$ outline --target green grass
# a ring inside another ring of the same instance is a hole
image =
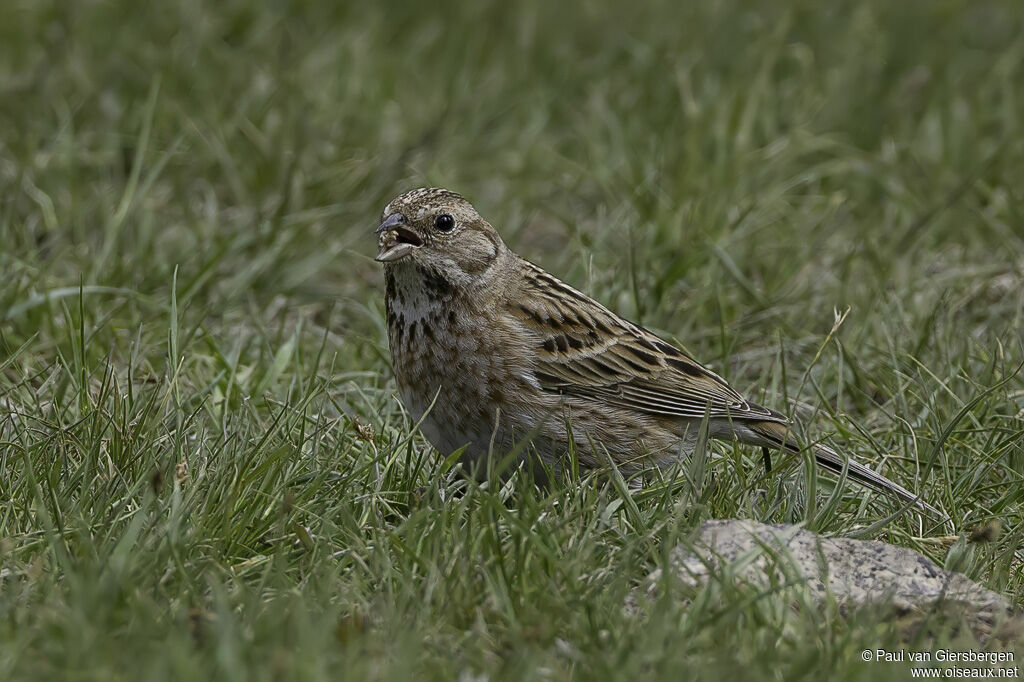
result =
[[[831,535],[866,535],[918,549],[1021,603],[1024,484],[1024,189],[1024,22],[1017,1],[631,3],[618,9],[551,9],[548,3],[386,3],[12,0],[0,5],[0,679],[647,678],[739,672],[746,679],[872,679],[907,673],[904,666],[860,662],[862,648],[980,647],[954,620],[936,619],[918,631],[881,612],[810,608],[791,588],[761,594],[717,584],[695,592],[673,586],[627,610],[626,599],[703,519],[723,516],[801,523]],[[758,452],[717,445],[696,490],[661,482],[631,493],[605,475],[566,479],[540,491],[516,476],[503,487],[467,483],[413,431],[395,396],[383,323],[381,269],[373,261],[375,220],[391,195],[424,184],[447,186],[469,196],[516,250],[616,309],[679,342],[757,400],[796,414],[810,438],[825,438],[948,510],[960,535],[996,519],[1004,532],[989,544],[929,542],[950,532],[906,515],[884,524],[893,503],[850,486],[831,500],[829,483],[798,468],[764,479]],[[1011,636],[984,645],[1024,650]],[[837,313],[851,312],[828,342]]]

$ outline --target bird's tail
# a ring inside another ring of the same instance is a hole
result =
[[[818,444],[812,447],[812,452],[819,467],[839,476],[846,469],[848,478],[873,490],[887,494],[943,521],[948,520],[948,516],[926,502],[917,495],[896,483],[853,460],[842,456],[827,446]],[[752,434],[751,444],[766,446],[798,454],[801,448],[789,433],[789,427],[783,423],[765,421],[745,424]]]

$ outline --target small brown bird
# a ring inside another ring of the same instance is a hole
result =
[[[769,448],[799,453],[785,415],[746,400],[720,377],[677,348],[642,327],[621,318],[597,302],[512,252],[470,203],[452,191],[423,187],[398,196],[383,210],[377,260],[385,264],[387,324],[391,354],[402,402],[431,444],[445,455],[465,446],[462,458],[469,467],[481,464],[492,453],[505,454],[522,442],[555,471],[572,442],[581,467],[600,467],[605,454],[628,474],[648,465],[666,466],[693,453],[703,419],[708,418],[708,436],[763,447],[767,466]],[[824,446],[815,444],[811,449],[819,467],[840,474],[941,517],[939,512],[903,487]]]

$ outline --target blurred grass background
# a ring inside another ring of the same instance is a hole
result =
[[[0,678],[204,679],[673,677],[741,670],[745,678],[869,679],[902,669],[861,663],[858,652],[891,644],[979,646],[955,621],[909,631],[889,614],[794,607],[790,590],[745,597],[720,585],[623,610],[624,599],[701,520],[714,516],[800,522],[827,534],[863,534],[913,547],[1020,602],[1024,440],[1022,317],[1024,274],[1024,17],[1016,0],[870,2],[542,3],[131,2],[8,0],[0,11]],[[800,471],[761,480],[758,453],[719,446],[705,481],[690,493],[663,486],[630,496],[599,476],[538,491],[517,478],[502,490],[466,483],[412,431],[394,394],[382,316],[382,286],[372,230],[388,198],[421,184],[446,186],[467,195],[519,253],[679,343],[761,402],[790,410],[816,439],[824,437],[950,512],[958,533],[995,521],[1004,532],[988,545],[933,538],[950,532],[907,517],[883,524],[892,504],[849,486],[841,499]],[[836,312],[851,313],[822,351]],[[1012,636],[987,645],[1020,647]]]

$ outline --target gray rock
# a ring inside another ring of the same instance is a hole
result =
[[[823,537],[793,525],[769,525],[747,520],[714,520],[704,523],[691,546],[678,546],[673,552],[672,562],[679,579],[684,583],[695,587],[723,577],[762,588],[773,585],[795,585],[808,591],[813,600],[822,601],[830,595],[846,606],[873,603],[889,604],[901,611],[918,611],[937,604],[961,606],[974,619],[989,623],[1010,610],[1010,602],[1005,597],[982,587],[961,574],[945,570],[915,551],[882,542]],[[652,591],[660,578],[660,570],[650,575]]]

